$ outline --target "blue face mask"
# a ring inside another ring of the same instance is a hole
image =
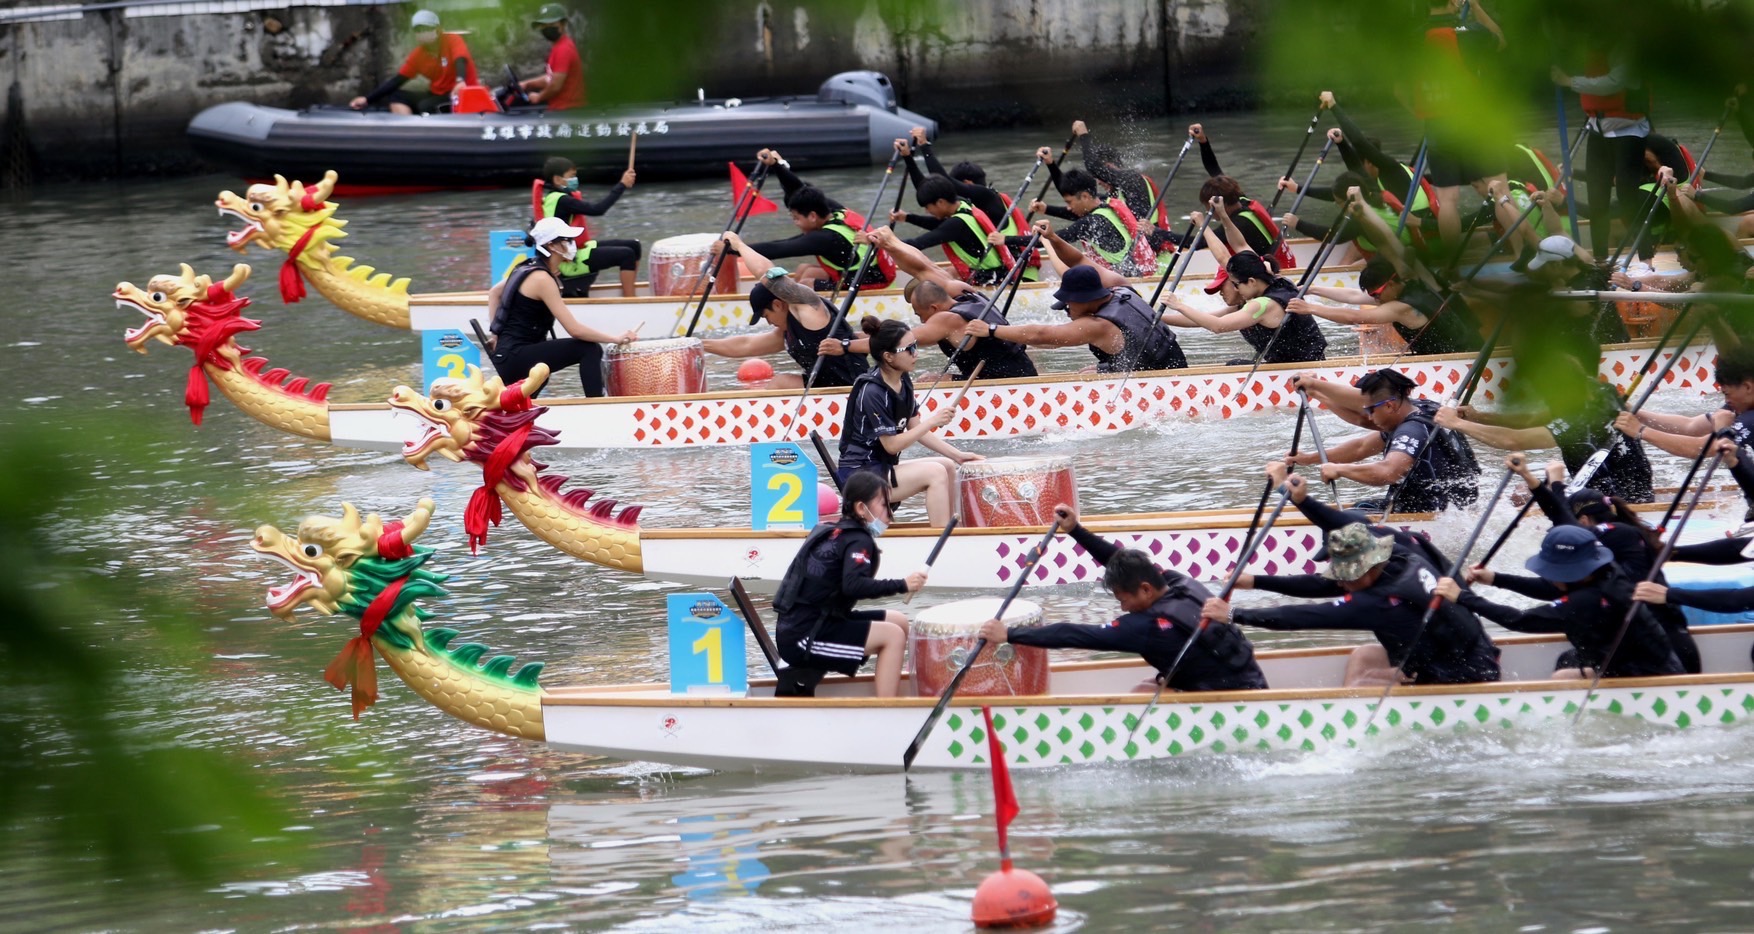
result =
[[[579,191],[579,177],[575,174],[573,177],[566,180],[566,191]]]
[[[888,522],[881,519],[873,519],[865,522],[866,529],[871,534],[873,538],[881,536],[888,527]]]

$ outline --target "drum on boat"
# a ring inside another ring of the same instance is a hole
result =
[[[939,696],[970,655],[979,639],[980,625],[997,613],[1002,600],[995,598],[977,598],[938,605],[922,610],[910,627],[912,679],[918,696]],[[1011,696],[1049,694],[1049,652],[1045,649],[1007,644],[987,646],[958,689],[959,696]],[[1019,598],[1011,602],[1002,621],[1009,627],[1040,626],[1044,620],[1040,605]]]
[[[609,396],[679,395],[704,392],[706,387],[705,364],[702,341],[696,337],[637,341],[627,344],[608,345],[604,357],[605,381]]]
[[[1072,457],[1013,457],[993,459],[961,465],[958,469],[962,525],[978,528],[1044,526],[1054,521],[1054,507],[1061,502],[1077,508],[1077,490]]]
[[[659,296],[698,294],[700,279],[712,266],[711,248],[720,236],[715,234],[702,233],[682,235],[661,239],[652,244],[648,259],[648,279],[652,295]],[[736,292],[739,263],[733,255],[722,264],[711,291],[715,294]]]

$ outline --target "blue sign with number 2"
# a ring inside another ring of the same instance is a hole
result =
[[[816,463],[806,457],[800,445],[792,442],[756,443],[751,448],[752,528],[757,531],[781,529],[811,529],[819,522]]]

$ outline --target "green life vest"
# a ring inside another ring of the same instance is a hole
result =
[[[831,215],[829,220],[822,229],[829,230],[844,238],[853,249],[852,265],[848,267],[841,266],[828,257],[818,255],[817,260],[825,267],[843,276],[855,269],[862,263],[866,251],[870,249],[869,245],[859,244],[857,240],[858,230],[846,221],[844,210]]]
[[[1519,144],[1515,147],[1527,156],[1529,160],[1538,170],[1542,176],[1542,183],[1541,190],[1549,191],[1556,187],[1556,180],[1552,175],[1545,162],[1536,151],[1525,145]]]
[[[1425,185],[1421,184],[1414,187],[1414,195],[1412,207],[1412,213],[1428,213],[1431,209],[1430,199],[1426,192]],[[1413,170],[1404,164],[1400,165],[1405,174],[1403,182],[1410,182],[1413,178]],[[1398,188],[1392,191],[1398,198],[1404,195],[1405,189]],[[1395,219],[1398,223],[1398,213]],[[1386,190],[1388,186],[1381,186]],[[1391,223],[1391,229],[1395,226]]]
[[[1121,240],[1121,247],[1112,251],[1104,249],[1098,242],[1091,242],[1090,246],[1111,266],[1117,269],[1121,267],[1127,254],[1127,246],[1131,238],[1125,223],[1113,208],[1105,204],[1091,213],[1112,225]]]
[[[1366,202],[1367,206],[1382,219],[1392,232],[1400,221],[1400,214],[1386,205],[1376,206]],[[1380,253],[1381,249],[1361,233],[1356,239],[1357,245],[1363,250],[1373,254]],[[1412,242],[1411,222],[1407,227],[1403,228],[1398,239],[1405,245],[1410,246]]]
[[[577,252],[574,259],[560,263],[557,273],[564,278],[572,278],[586,276],[593,272],[587,260],[596,244],[595,239],[577,245]],[[543,217],[555,217],[559,199],[572,193],[564,191],[553,191],[545,194],[542,201]]]
[[[1511,200],[1512,206],[1520,213],[1529,209],[1532,199],[1526,185],[1517,180],[1508,180],[1508,195]],[[1535,229],[1543,238],[1550,233],[1545,226],[1545,220],[1544,211],[1537,209],[1531,213],[1524,223]]]
[[[967,252],[953,239],[945,244],[969,269],[977,271],[997,270],[1004,266],[997,250],[988,249],[978,256]],[[963,223],[981,242],[986,243],[986,233],[974,216],[969,205],[959,201],[956,212],[943,222],[948,223],[953,221]]]

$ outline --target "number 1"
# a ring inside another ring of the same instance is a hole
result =
[[[724,682],[723,670],[722,627],[714,625],[700,638],[691,643],[692,654],[698,655],[704,651],[707,656],[707,680],[709,684],[720,684]]]

